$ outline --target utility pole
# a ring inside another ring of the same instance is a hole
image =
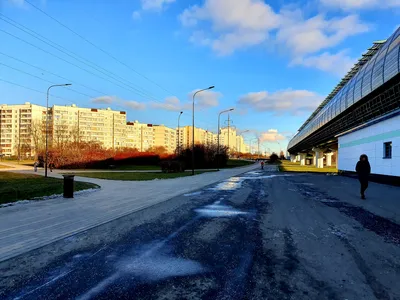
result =
[[[228,136],[228,154],[230,151],[230,133],[231,123],[233,123],[233,120],[230,119],[230,115],[228,113],[228,120],[225,121],[226,124],[227,122]]]

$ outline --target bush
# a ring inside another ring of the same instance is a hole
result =
[[[269,159],[269,163],[277,163],[279,160],[279,158],[277,154],[273,153],[273,155],[272,153]]]
[[[172,159],[175,157],[165,154],[161,157],[157,154],[150,152],[140,152],[136,149],[128,148],[119,149],[115,150],[103,148],[100,144],[83,142],[77,143],[70,142],[72,143],[67,143],[61,148],[53,148],[49,151],[48,160],[49,164],[53,163],[56,168],[65,169],[83,169],[87,168],[102,169],[107,169],[112,166],[135,165],[153,165],[155,166],[160,164],[161,159]],[[44,157],[44,152],[37,154],[41,157]]]
[[[167,161],[163,161],[161,164],[161,168],[163,173],[173,173],[184,172],[185,170],[184,163],[180,161],[175,160],[173,161],[169,160]]]
[[[228,160],[228,154],[227,147],[223,146],[220,146],[219,153],[216,145],[207,145],[197,144],[194,148],[194,168],[199,169],[226,167]],[[185,163],[186,168],[192,168],[192,151],[191,146],[190,148],[184,149],[178,159]]]

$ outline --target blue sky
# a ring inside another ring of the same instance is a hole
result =
[[[227,0],[118,0],[114,1],[0,0],[0,77],[1,103],[14,104],[26,102],[45,105],[45,92],[50,83],[73,82],[71,89],[59,88],[53,90],[49,103],[61,105],[76,104],[83,107],[110,108],[127,111],[128,119],[176,127],[179,110],[184,110],[181,125],[191,125],[191,95],[195,90],[215,85],[215,90],[198,94],[196,106],[196,126],[216,131],[218,112],[235,106],[235,112],[230,115],[239,130],[252,130],[245,135],[248,140],[260,136],[264,145],[276,151],[279,147],[277,141],[284,147],[299,127],[373,41],[388,38],[400,24],[400,0],[360,0],[301,0],[297,1]],[[57,20],[75,32],[60,25]],[[40,34],[40,40],[35,38],[34,34]]]

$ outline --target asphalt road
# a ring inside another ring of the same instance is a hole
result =
[[[264,299],[400,299],[400,225],[388,219],[376,215],[356,205],[343,201],[348,195],[346,190],[358,185],[354,179],[346,179],[351,183],[343,188],[343,193],[333,195],[329,191],[330,184],[338,181],[326,175],[287,175],[266,170],[248,173],[190,194],[180,196],[142,211],[0,264],[0,299]]]

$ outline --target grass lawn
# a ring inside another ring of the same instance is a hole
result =
[[[295,163],[288,161],[282,161],[282,164],[279,165],[279,170],[282,172],[294,172],[315,173],[336,173],[339,171],[338,170],[335,166],[331,167],[325,167],[321,169],[311,165],[301,166],[300,163]]]
[[[54,178],[45,178],[41,176],[15,173],[9,172],[0,172],[0,204],[9,203],[21,200],[28,200],[37,197],[49,196],[55,194],[63,194],[63,180]],[[98,186],[94,184],[81,182],[75,182],[75,191],[78,191],[93,188],[97,188]]]
[[[20,160],[22,161],[14,160],[10,160],[4,159],[2,162],[10,164],[21,165],[32,166],[33,168],[34,160]]]
[[[175,173],[158,173],[152,172],[144,173],[122,172],[96,172],[90,173],[89,171],[84,173],[80,173],[76,176],[101,179],[112,180],[135,181],[147,181],[157,179],[169,179],[183,177],[191,176],[191,172]],[[194,173],[197,175],[201,174],[206,172],[199,171]]]
[[[123,165],[121,166],[117,166],[112,170],[119,170],[123,171],[128,170],[144,170],[142,171],[151,170],[159,170],[162,168],[158,165],[145,165],[141,166],[135,165]]]
[[[246,166],[254,164],[256,162],[251,161],[241,160],[234,160],[230,159],[232,160],[228,160],[227,165],[225,168],[233,168]]]

